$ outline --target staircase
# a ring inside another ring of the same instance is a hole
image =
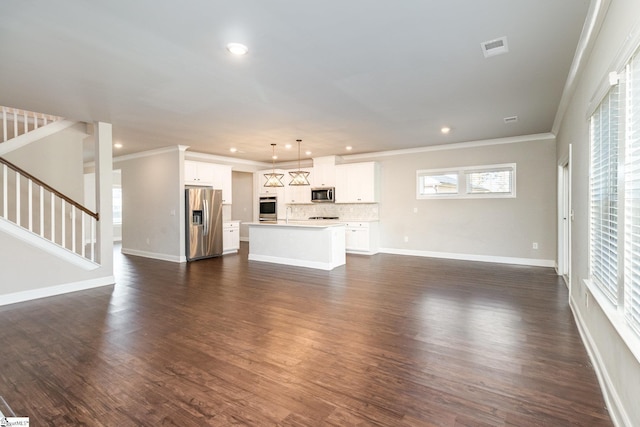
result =
[[[98,268],[96,248],[97,244],[96,233],[99,215],[1,156],[0,158],[0,230],[11,234],[88,270]],[[76,123],[55,116],[15,109],[2,106],[0,156],[55,133]]]

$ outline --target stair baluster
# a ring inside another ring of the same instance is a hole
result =
[[[70,198],[8,161],[0,157],[0,165],[2,169],[2,218],[20,227],[86,259],[96,262],[96,231],[99,214],[92,211]],[[45,217],[45,191],[50,192],[49,205],[49,222]],[[15,182],[14,192],[9,184],[13,178]],[[48,223],[50,229],[49,233],[45,233],[45,227]],[[38,230],[34,230],[34,224],[39,225]],[[25,179],[26,189],[21,183]],[[37,186],[37,191],[33,192],[33,186]],[[89,241],[85,239],[89,234]],[[57,236],[56,229],[60,231]],[[37,221],[33,220],[37,215]]]

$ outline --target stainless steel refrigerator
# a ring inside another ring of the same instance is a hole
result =
[[[185,190],[186,212],[186,251],[187,261],[190,261],[222,255],[223,249],[222,191],[217,189],[215,190],[210,187],[187,187]]]

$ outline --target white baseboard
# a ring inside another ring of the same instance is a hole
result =
[[[545,267],[555,267],[555,260],[534,259],[526,258],[507,257],[469,254],[453,253],[398,249],[394,248],[380,248],[379,252],[390,254],[415,256],[426,257],[472,261],[522,265]]]
[[[22,302],[42,298],[99,287],[104,286],[112,285],[116,282],[114,276],[107,276],[105,277],[70,283],[42,288],[18,292],[4,295],[0,295],[0,306]]]
[[[128,255],[140,256],[142,257],[155,259],[173,262],[186,262],[186,256],[178,256],[159,253],[144,251],[134,249],[124,248],[124,246],[121,250],[122,253]]]
[[[584,322],[580,312],[575,306],[575,301],[571,295],[570,302],[570,307],[577,325],[578,330],[593,366],[610,416],[615,427],[633,427],[626,412],[613,385],[605,365],[589,331]]]

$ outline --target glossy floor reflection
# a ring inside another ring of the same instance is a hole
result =
[[[326,271],[247,261],[247,246],[243,242],[240,254],[181,264],[116,254],[117,285],[0,307],[0,341],[4,344],[0,360],[0,391],[18,416],[29,416],[35,425],[147,426],[268,425],[491,426],[612,426],[594,373],[567,304],[567,289],[552,269],[388,255],[348,256],[346,266]]]

